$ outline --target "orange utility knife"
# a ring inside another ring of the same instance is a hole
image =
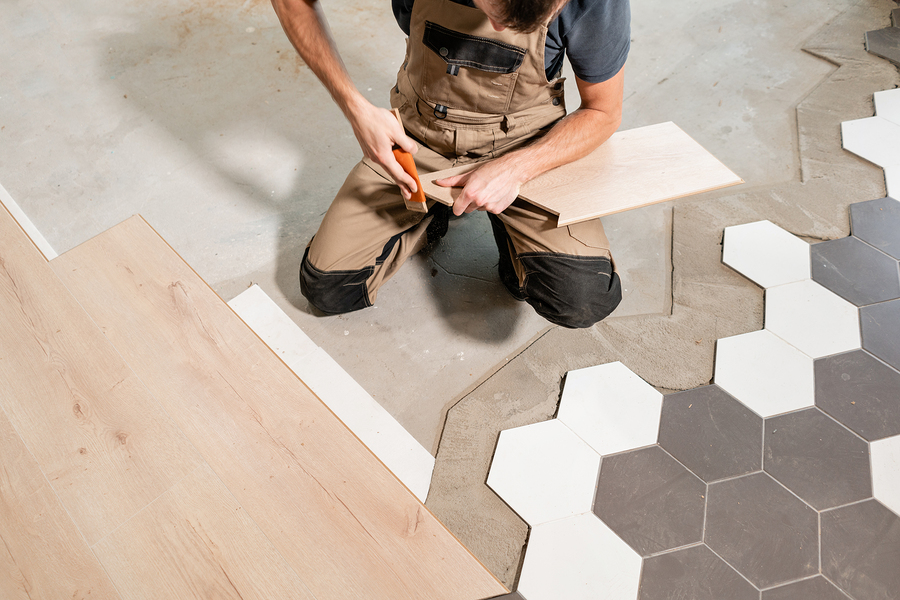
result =
[[[393,149],[393,153],[397,161],[406,173],[410,175],[415,181],[417,186],[417,191],[413,193],[411,199],[404,199],[407,210],[425,213],[428,212],[425,195],[419,178],[413,157],[411,154],[395,146]],[[402,127],[402,120],[398,109],[392,109],[393,113]]]

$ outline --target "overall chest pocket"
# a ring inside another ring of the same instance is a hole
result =
[[[519,70],[526,55],[526,49],[488,38],[460,33],[426,21],[423,42],[425,46],[422,79],[422,90],[425,100],[436,105],[482,113],[497,114],[505,113],[509,107]]]

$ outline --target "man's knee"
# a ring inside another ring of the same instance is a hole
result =
[[[323,312],[329,314],[337,314],[355,311],[371,306],[366,283],[373,271],[373,267],[369,266],[357,270],[323,271],[316,268],[309,260],[309,247],[304,254],[300,270],[300,286],[301,292],[311,305]]]
[[[605,257],[563,256],[552,254],[521,255],[522,263],[527,274],[523,291],[527,302],[542,316],[552,323],[569,328],[587,328],[607,317],[620,303],[622,296],[620,279],[613,270],[610,259]]]

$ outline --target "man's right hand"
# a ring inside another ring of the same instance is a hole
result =
[[[408,200],[417,189],[415,180],[405,172],[393,155],[394,146],[412,154],[416,153],[418,149],[417,144],[406,135],[401,125],[391,112],[382,108],[376,107],[360,96],[356,101],[349,106],[347,116],[365,157],[383,167],[399,186],[403,197]]]

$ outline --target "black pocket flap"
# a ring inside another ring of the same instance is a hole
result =
[[[526,53],[526,49],[487,38],[465,34],[453,31],[430,22],[426,21],[423,43],[450,65],[469,67],[484,71],[504,74],[516,72],[520,67]]]

